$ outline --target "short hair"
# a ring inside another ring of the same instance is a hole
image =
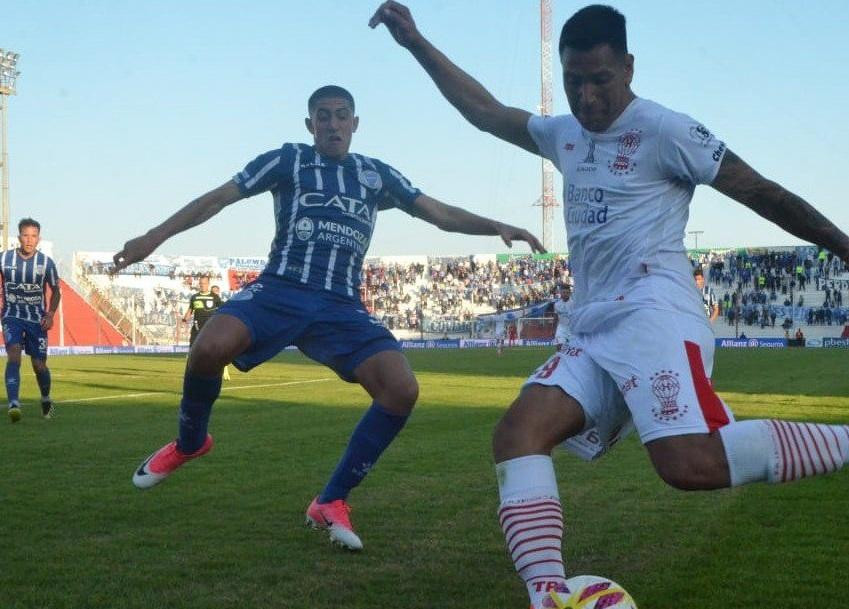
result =
[[[597,4],[584,7],[567,20],[562,29],[559,44],[559,53],[562,54],[565,47],[581,51],[587,51],[601,44],[608,44],[613,50],[624,54],[628,52],[627,46],[626,23],[624,15],[611,6]]]
[[[308,99],[308,113],[311,113],[319,100],[330,98],[341,98],[347,100],[350,104],[352,111],[355,110],[355,104],[354,99],[350,92],[342,87],[335,85],[326,85],[316,90]]]
[[[29,217],[19,220],[18,227],[19,235],[24,227],[30,226],[36,228],[40,232],[41,227],[39,222],[34,219]]]
[[[697,277],[702,276],[703,278],[703,271],[701,266],[696,266],[693,270],[693,274],[694,278]]]

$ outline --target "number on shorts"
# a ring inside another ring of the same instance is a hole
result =
[[[560,356],[556,356],[545,364],[536,375],[536,378],[545,379],[549,378],[553,373],[559,364],[560,360]]]
[[[39,348],[40,351],[46,351],[47,349],[47,339],[42,337],[41,336],[38,340]]]

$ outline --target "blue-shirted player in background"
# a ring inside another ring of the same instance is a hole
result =
[[[23,349],[30,358],[40,390],[43,418],[50,419],[54,413],[54,406],[50,396],[51,376],[46,364],[47,352],[47,333],[53,324],[53,319],[61,298],[58,275],[55,264],[52,259],[37,249],[40,238],[40,223],[30,218],[19,221],[19,247],[5,251],[2,256],[2,273],[3,295],[2,324],[7,356],[5,382],[9,405],[8,414],[13,423],[21,419],[21,411],[19,398],[21,355]],[[50,306],[45,311],[45,300],[46,286],[51,286]]]
[[[114,259],[117,270],[145,258],[168,238],[203,222],[234,202],[269,190],[273,194],[276,231],[267,265],[260,277],[222,306],[203,328],[192,347],[186,369],[180,412],[178,438],[152,454],[137,470],[132,480],[140,488],[153,487],[190,459],[206,454],[212,448],[212,437],[206,432],[211,408],[220,391],[222,370],[231,361],[244,372],[275,356],[288,345],[296,345],[305,355],[333,369],[343,380],[360,383],[374,400],[350,437],[349,444],[325,488],[309,505],[306,515],[309,525],[328,529],[332,541],[354,551],[363,547],[351,526],[347,496],[358,485],[405,424],[418,397],[418,384],[392,333],[368,315],[359,297],[360,270],[373,233],[378,211],[395,207],[448,231],[482,235],[499,235],[508,247],[514,239],[526,241],[534,251],[544,251],[538,240],[527,231],[464,211],[424,195],[393,168],[376,159],[348,152],[358,124],[353,97],[342,87],[323,86],[308,99],[307,126],[315,145],[286,143],[279,149],[260,155],[230,181],[199,198],[144,235],[127,242]]]

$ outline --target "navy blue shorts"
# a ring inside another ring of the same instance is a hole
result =
[[[4,341],[7,347],[14,344],[18,344],[22,345],[26,354],[37,359],[46,360],[48,351],[47,344],[47,332],[42,329],[40,323],[28,321],[12,317],[5,317],[2,322]]]
[[[308,357],[331,368],[344,380],[354,383],[354,369],[372,355],[386,350],[400,351],[400,345],[391,333],[379,322],[370,316],[358,299],[352,299],[327,291],[320,291],[300,286],[273,276],[261,275],[219,308],[215,314],[227,314],[239,319],[250,329],[252,340],[252,346],[233,361],[238,370],[246,371],[272,358],[287,346],[294,345]]]

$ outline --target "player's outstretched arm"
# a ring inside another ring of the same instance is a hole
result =
[[[825,248],[849,264],[849,237],[810,204],[800,197],[790,192],[778,184],[761,176],[729,149],[725,155],[716,177],[711,186],[727,196],[741,203],[795,236]]]
[[[535,154],[539,154],[538,147],[528,132],[527,125],[530,113],[521,109],[509,107],[502,104],[478,82],[452,62],[419,32],[408,8],[393,0],[382,3],[369,22],[369,27],[374,28],[383,23],[400,46],[408,49],[433,80],[446,99],[474,126]]]
[[[143,260],[169,238],[204,222],[218,213],[225,207],[244,198],[234,181],[230,181],[194,200],[166,220],[143,235],[130,240],[125,243],[123,249],[114,255],[115,272],[131,264]]]
[[[498,235],[508,247],[512,247],[512,241],[517,240],[527,242],[534,253],[544,253],[545,249],[538,239],[532,234],[526,230],[474,214],[458,207],[448,205],[425,195],[420,195],[415,199],[413,211],[415,216],[430,223],[447,232],[456,232],[473,235]]]

